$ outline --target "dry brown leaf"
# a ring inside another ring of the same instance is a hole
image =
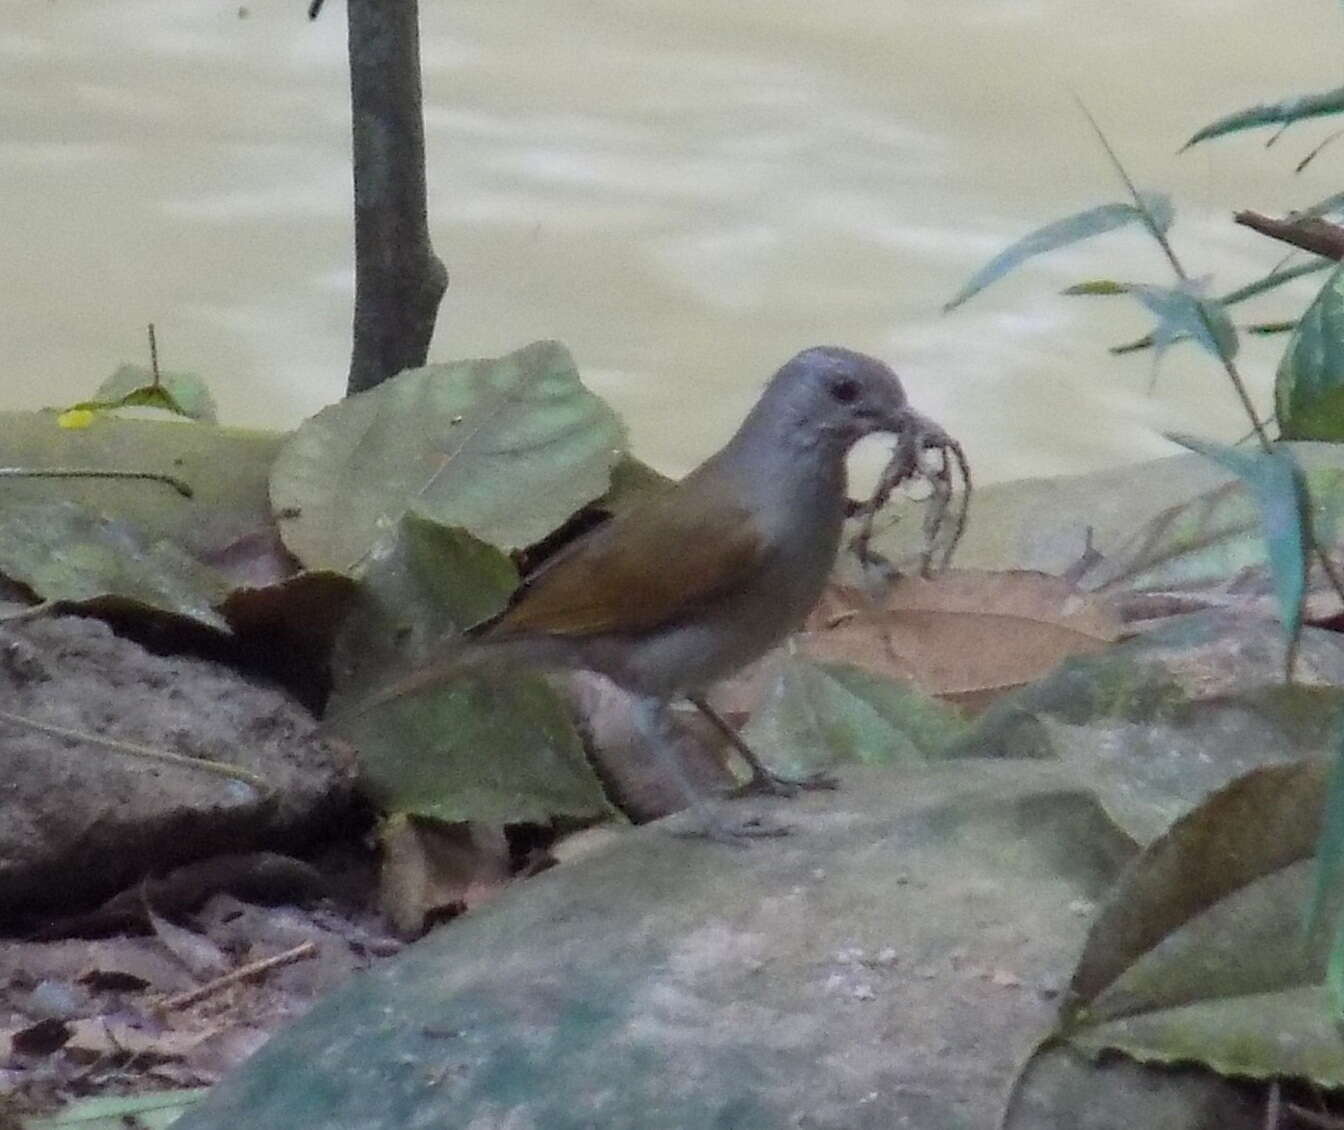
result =
[[[1123,627],[1109,596],[1082,592],[1063,578],[1030,571],[995,572],[948,571],[929,579],[910,577],[899,579],[877,602],[855,587],[833,584],[809,618],[806,632],[797,638],[802,650],[814,658],[854,664],[892,678],[912,682],[934,696],[979,711],[996,697],[1042,675],[1070,655],[1098,652],[1120,637]]]
[[[379,881],[380,906],[400,935],[413,938],[435,923],[460,914],[493,896],[511,876],[509,848],[502,828],[478,823],[445,824],[396,813],[384,820],[380,835],[382,859]]]

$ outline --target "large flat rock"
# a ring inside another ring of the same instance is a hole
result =
[[[1088,791],[1056,763],[987,761],[947,764],[913,773],[850,769],[839,793],[754,803],[769,819],[791,823],[793,835],[740,848],[676,835],[683,817],[618,836],[606,850],[527,882],[340,991],[267,1047],[178,1124],[181,1130],[234,1130],[238,1127],[535,1130],[807,1127],[811,1130],[989,1126],[1013,1074],[1053,1015],[1055,994],[1068,977],[1093,905],[1134,850]]]

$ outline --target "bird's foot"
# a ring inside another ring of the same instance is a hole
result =
[[[781,775],[759,768],[749,780],[731,791],[729,795],[733,797],[760,795],[791,797],[804,790],[833,790],[838,788],[839,782],[835,776],[824,772],[818,772],[802,777],[793,777]]]

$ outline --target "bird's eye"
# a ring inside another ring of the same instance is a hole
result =
[[[860,390],[859,382],[852,378],[837,378],[829,383],[829,392],[833,399],[842,403],[851,403],[858,397]]]

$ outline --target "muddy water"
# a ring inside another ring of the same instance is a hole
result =
[[[1121,194],[1072,99],[1087,101],[1142,184],[1173,191],[1180,212],[1174,240],[1190,271],[1229,288],[1272,266],[1281,251],[1228,222],[1238,206],[1281,212],[1337,190],[1337,148],[1299,177],[1291,167],[1332,125],[1303,125],[1268,150],[1252,135],[1176,155],[1180,142],[1208,118],[1265,98],[1337,85],[1341,15],[1327,0],[1139,0],[1121,5],[1075,0],[753,0],[717,5],[679,0],[469,0],[422,6],[433,237],[453,276],[432,355],[440,359],[495,353],[544,335],[567,342],[589,381],[627,415],[637,453],[675,474],[722,442],[770,369],[804,344],[836,342],[882,354],[904,374],[914,400],[963,438],[983,479],[1101,467],[1161,452],[1168,427],[1227,439],[1245,430],[1233,399],[1204,360],[1175,349],[1149,395],[1150,361],[1110,359],[1103,346],[1143,330],[1144,318],[1119,300],[1059,298],[1060,286],[1094,276],[1164,281],[1163,262],[1134,232],[1037,263],[946,317],[939,307],[987,256],[1036,224]],[[157,322],[164,365],[205,374],[231,422],[288,425],[341,394],[348,354],[351,263],[344,13],[337,0],[311,25],[299,0],[186,4],[156,0],[0,0],[0,407],[32,407],[80,398],[121,361],[144,359],[143,323]],[[1243,367],[1264,404],[1282,339],[1246,344]],[[1308,287],[1247,307],[1246,317],[1286,316]]]

